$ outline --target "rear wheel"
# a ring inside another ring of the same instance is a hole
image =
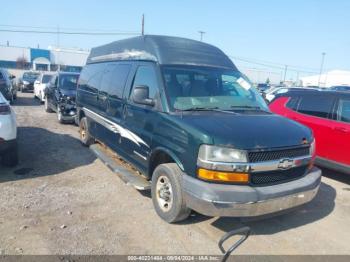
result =
[[[90,134],[88,128],[87,118],[85,117],[83,117],[80,121],[79,125],[79,129],[80,139],[81,143],[85,146],[89,146],[94,143],[95,140],[94,139]]]
[[[169,223],[178,222],[187,219],[191,212],[191,211],[186,205],[182,189],[182,173],[177,164],[173,163],[159,165],[155,170],[152,177],[152,199],[154,207],[158,215],[164,220]]]
[[[4,166],[11,167],[16,166],[18,163],[18,152],[17,145],[16,145],[8,151],[4,153],[4,155],[2,157],[2,163]]]

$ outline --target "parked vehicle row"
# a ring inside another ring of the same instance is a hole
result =
[[[170,223],[186,219],[192,210],[210,216],[250,217],[268,214],[290,209],[311,201],[318,192],[321,179],[321,171],[312,165],[315,163],[350,174],[350,159],[347,153],[350,148],[350,94],[337,88],[327,91],[309,88],[288,88],[281,86],[272,88],[267,84],[262,84],[255,88],[248,78],[239,71],[231,60],[219,48],[197,41],[175,37],[155,36],[140,36],[93,48],[81,74],[62,72],[52,74],[25,72],[20,82],[21,91],[33,91],[35,96],[45,103],[45,112],[55,112],[60,123],[74,122],[79,125],[80,139],[83,145],[89,146],[98,141],[108,147],[137,169],[151,183],[152,199],[155,210],[161,218]],[[10,105],[3,105],[11,111]]]

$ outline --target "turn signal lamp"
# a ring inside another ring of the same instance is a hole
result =
[[[222,182],[243,183],[248,183],[249,181],[249,174],[245,173],[225,172],[209,170],[201,168],[199,168],[197,172],[199,178],[209,181]]]

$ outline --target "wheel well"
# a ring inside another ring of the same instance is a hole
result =
[[[151,156],[151,158],[148,173],[149,177],[152,177],[154,171],[157,166],[161,164],[170,163],[176,163],[176,161],[167,153],[163,151],[159,151],[155,153]]]
[[[79,110],[79,123],[80,121],[83,117],[85,117],[85,114],[83,110]]]

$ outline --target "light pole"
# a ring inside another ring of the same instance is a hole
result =
[[[320,70],[320,72],[318,81],[318,85],[320,88],[321,77],[323,70],[324,62],[326,53],[324,52],[323,51],[322,56]]]
[[[288,66],[289,65],[285,65],[284,76],[283,81],[283,85],[285,83],[287,74]]]
[[[207,32],[202,31],[198,31],[200,35],[200,41],[203,41],[203,35]]]

